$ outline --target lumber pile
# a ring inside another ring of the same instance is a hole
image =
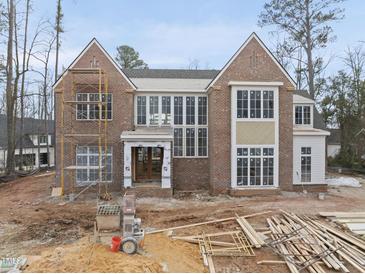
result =
[[[214,264],[213,257],[217,256],[222,257],[236,257],[251,256],[255,256],[252,246],[246,236],[241,230],[231,231],[207,234],[203,233],[197,236],[175,236],[171,238],[178,240],[186,241],[192,243],[198,244],[199,248],[203,261],[204,265],[208,267],[210,273],[215,273],[215,269]]]
[[[236,220],[237,222],[240,226],[242,230],[248,238],[252,245],[256,247],[257,248],[261,248],[265,243],[261,236],[257,233],[248,221],[243,217],[240,217],[238,215]]]
[[[295,214],[282,211],[281,215],[269,217],[267,220],[271,233],[271,241],[266,242],[267,246],[271,247],[273,251],[283,258],[286,264],[292,273],[297,273],[303,270],[313,273],[326,272],[335,270],[341,272],[350,272],[349,265],[357,272],[365,273],[365,243],[364,241],[312,218],[305,216],[299,216]]]
[[[213,224],[225,222],[229,221],[236,220],[238,216],[234,217],[231,217],[225,218],[202,222],[173,227],[162,229],[155,230],[151,231],[147,231],[146,234],[152,234],[164,232],[168,231],[172,231],[189,228],[199,226]],[[270,211],[263,211],[265,212],[261,212],[247,215],[240,217],[247,218],[248,218],[267,214],[272,212]]]
[[[365,237],[365,212],[320,212],[319,214],[320,216],[325,217],[332,221],[341,225],[350,230],[354,233],[362,236]]]

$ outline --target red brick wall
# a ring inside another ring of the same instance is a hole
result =
[[[292,183],[292,97],[292,93],[288,89],[293,87],[289,80],[266,52],[254,37],[240,53],[210,89],[209,92],[209,148],[210,188],[212,193],[216,193],[227,192],[231,184],[231,106],[229,81],[280,81],[284,83],[284,86],[280,87],[279,94],[279,155],[279,185],[281,189],[291,189]],[[252,56],[258,56],[256,65],[252,65]]]
[[[123,164],[120,137],[121,132],[125,130],[131,130],[133,127],[133,97],[132,88],[110,61],[104,54],[99,47],[93,44],[78,61],[73,68],[90,68],[90,62],[94,56],[99,63],[99,67],[105,71],[108,79],[108,92],[113,94],[113,117],[112,121],[108,121],[107,132],[107,141],[113,148],[113,183],[110,187],[114,189],[120,189],[122,181],[122,170]],[[72,94],[72,78],[71,73],[68,73],[56,88],[56,129],[56,146],[57,154],[56,183],[60,186],[61,152],[60,140],[61,134],[61,95],[60,91],[64,90],[64,101],[75,101],[76,99]],[[75,132],[78,133],[98,133],[98,122],[94,121],[76,121],[75,105],[65,104],[64,109],[64,127],[65,133]],[[80,137],[76,138],[65,138],[65,157],[64,166],[75,165],[75,148],[77,144],[98,145],[97,138],[91,138]],[[98,75],[91,76],[80,76],[74,75],[74,80],[78,82],[87,83],[98,83]],[[65,171],[65,177],[66,191],[70,190],[74,181],[74,176],[75,172]],[[83,91],[96,92],[99,90],[90,86],[82,87]]]
[[[174,189],[179,190],[197,190],[208,189],[209,185],[209,158],[173,158],[173,185]]]

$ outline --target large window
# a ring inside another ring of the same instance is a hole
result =
[[[150,119],[149,121],[150,125],[158,125],[159,121],[159,97],[157,96],[150,96],[150,100],[149,109],[150,109],[149,114]]]
[[[198,97],[198,124],[201,125],[206,125],[207,123],[207,97]]]
[[[261,118],[261,91],[259,90],[251,90],[250,93],[250,118]]]
[[[77,112],[76,116],[77,120],[94,120],[105,119],[112,120],[112,94],[101,94],[101,101],[99,98],[99,93],[77,93],[76,98],[77,102],[78,102],[76,106]],[[101,109],[100,107],[101,104]]]
[[[268,147],[249,147],[242,147],[237,149],[237,186],[270,186],[274,185],[274,148]]]
[[[173,151],[175,157],[208,157],[208,101],[207,96],[185,96],[179,95],[175,96],[155,95],[137,95],[136,100],[135,113],[137,125],[154,126],[171,126],[174,130],[174,147]]]
[[[174,131],[174,155],[177,156],[183,156],[183,129],[181,128],[175,128]]]
[[[237,106],[237,111],[236,118],[243,119],[248,119],[246,118],[255,119],[259,119],[263,118],[266,119],[270,119],[274,118],[274,90],[237,90],[237,96],[236,100]]]
[[[195,128],[186,128],[186,156],[195,156]]]
[[[169,125],[171,122],[171,97],[169,96],[162,96],[162,124],[165,125]]]
[[[189,125],[194,125],[195,123],[195,97],[191,96],[187,96],[186,99],[186,124]]]
[[[146,124],[146,96],[137,96],[137,124],[140,125]]]
[[[237,93],[237,118],[248,118],[248,91],[246,90],[238,90]]]
[[[273,91],[269,90],[269,91],[264,90],[263,93],[263,118],[273,118],[274,114],[274,95]]]
[[[177,125],[182,125],[183,123],[183,97],[181,96],[175,96],[174,99],[174,124]]]
[[[207,140],[207,128],[199,128],[198,131],[198,156],[207,156],[207,145],[208,147]]]
[[[301,147],[301,182],[311,182],[311,147]]]
[[[101,158],[99,163],[99,148],[96,146],[77,146],[76,151],[76,163],[77,167],[76,174],[76,181],[78,185],[82,185],[86,184],[99,182],[99,167],[101,167],[101,181],[106,182],[112,182],[112,148],[108,146],[106,153],[104,147],[102,148],[101,153]]]
[[[311,107],[309,106],[295,106],[295,124],[298,125],[310,125],[311,123]]]

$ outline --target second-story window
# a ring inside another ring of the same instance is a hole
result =
[[[77,102],[76,108],[77,112],[76,116],[77,120],[92,120],[105,119],[112,120],[112,94],[102,94],[100,101],[99,97],[99,93],[77,93],[76,98]]]
[[[47,135],[40,135],[39,138],[39,144],[46,144],[47,142]]]
[[[274,96],[273,91],[269,91],[265,90],[264,92],[263,90],[263,118],[273,118],[274,116]]]
[[[250,93],[250,118],[261,118],[261,91],[259,90],[251,90]]]
[[[248,91],[246,90],[238,90],[237,93],[237,118],[248,118]]]
[[[259,90],[237,90],[236,107],[236,118],[241,119],[274,119],[274,90],[263,90],[257,89]]]
[[[207,123],[207,97],[198,97],[198,124],[201,125],[206,125]]]
[[[310,125],[311,123],[311,107],[309,106],[296,106],[295,109],[295,124],[298,125]]]
[[[146,96],[137,96],[137,124],[140,125],[146,124]]]
[[[195,97],[191,96],[187,96],[186,99],[186,124],[189,125],[194,125],[195,123]]]
[[[150,125],[158,125],[159,121],[159,97],[157,96],[150,96],[150,104],[149,109],[150,109],[149,113],[150,121],[149,119]]]
[[[174,124],[177,125],[182,125],[183,123],[183,97],[181,96],[175,96],[174,99]]]
[[[169,96],[162,96],[162,124],[165,125],[170,125],[171,121],[171,97]]]

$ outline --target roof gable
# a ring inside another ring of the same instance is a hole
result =
[[[285,69],[278,61],[275,57],[262,41],[257,35],[254,31],[235,53],[224,66],[221,70],[216,76],[209,84],[206,88],[207,90],[214,85],[217,80],[222,76],[227,69],[240,54],[250,42],[251,40],[255,39],[273,61],[294,87],[296,86],[296,84],[289,74]]]
[[[101,51],[113,65],[116,69],[123,77],[133,89],[136,89],[136,87],[133,83],[123,71],[116,62],[109,54],[104,48],[97,40],[96,38],[93,38],[80,53],[69,66],[61,75],[58,79],[53,85],[53,88],[56,88],[58,85],[63,79],[67,74],[69,69],[72,69],[90,48],[94,45],[98,47]]]

